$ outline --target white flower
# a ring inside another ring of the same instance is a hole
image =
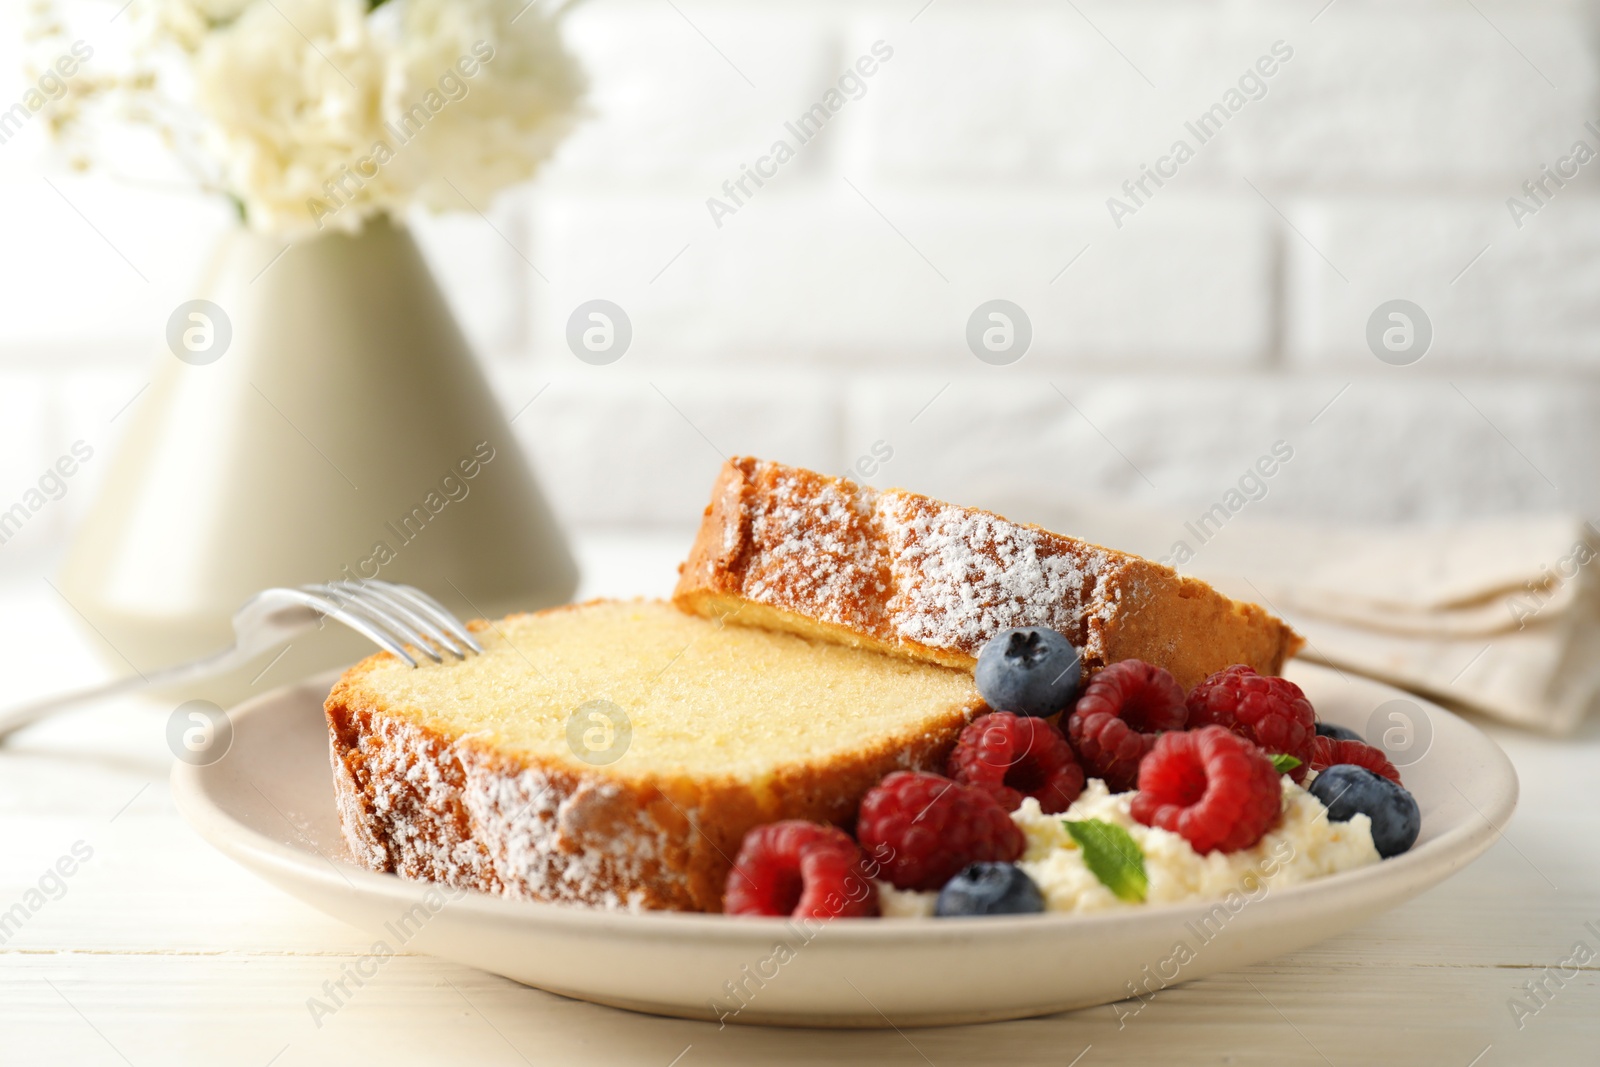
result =
[[[203,43],[208,33],[237,19],[253,0],[143,0],[139,12],[141,20],[153,37],[159,38],[164,36],[189,51],[194,51]]]
[[[531,178],[564,138],[576,115],[585,83],[560,37],[558,18],[526,0],[372,0],[138,0],[132,14],[137,36],[133,65],[82,84],[98,102],[127,104],[120,116],[152,127],[205,188],[219,188],[237,199],[251,227],[295,237],[331,226],[353,231],[375,213],[399,214],[414,204],[443,209],[483,208],[499,189]],[[74,112],[57,125],[90,129]]]
[[[402,149],[415,175],[417,201],[435,209],[486,208],[494,192],[533,177],[572,127],[585,86],[582,73],[561,42],[558,23],[524,0],[405,0],[398,63],[384,103],[392,122],[422,102],[443,103],[416,138]]]
[[[381,103],[389,50],[369,31],[364,0],[275,0],[251,4],[233,23],[209,34],[196,55],[196,87],[199,106],[211,123],[210,142],[223,163],[227,188],[242,202],[251,227],[293,234],[324,222],[314,204],[328,205],[327,220],[350,230],[368,213],[397,206],[408,197],[381,167],[353,182],[347,175],[384,137]]]

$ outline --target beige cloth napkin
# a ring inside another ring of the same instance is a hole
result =
[[[1354,528],[1264,519],[1241,511],[1218,529],[1201,529],[1184,517],[1102,506],[1073,507],[1035,520],[1060,531],[1168,561],[1181,571],[1209,581],[1233,597],[1260,602],[1282,616],[1308,639],[1302,655],[1551,734],[1570,733],[1600,702],[1600,532],[1579,517],[1548,515],[1480,520],[1450,526]]]

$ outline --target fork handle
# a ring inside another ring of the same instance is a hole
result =
[[[18,730],[72,708],[127,693],[189,681],[198,681],[224,673],[253,657],[243,654],[236,645],[202,659],[137,676],[123,678],[98,686],[45,698],[35,702],[0,712],[0,744]]]

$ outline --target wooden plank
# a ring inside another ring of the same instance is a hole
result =
[[[1084,1064],[1152,1062],[1256,1064],[1441,1064],[1465,1067],[1489,1045],[1496,1054],[1484,1063],[1583,1063],[1600,1041],[1600,973],[1590,969],[1570,981],[1519,1032],[1506,1005],[1522,972],[1493,968],[1376,964],[1330,969],[1298,957],[1165,990],[1149,1000],[1012,1023],[928,1030],[855,1032],[777,1030],[660,1019],[571,1001],[425,957],[397,957],[332,1013],[317,1019],[306,1003],[340,974],[337,960],[263,956],[194,957],[60,953],[10,957],[0,971],[0,993],[8,1062],[118,1063],[117,1052],[133,1063],[267,1063],[285,1047],[277,1067],[303,1063],[587,1063],[665,1065],[692,1043],[692,1064],[883,1062],[953,1064],[987,1062],[1067,1064],[1088,1045],[1094,1048]]]

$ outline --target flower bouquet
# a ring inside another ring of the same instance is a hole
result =
[[[38,7],[34,38],[38,56],[92,53],[49,114],[53,132],[78,168],[116,162],[105,158],[107,141],[122,141],[131,126],[154,134],[198,187],[228,196],[251,228],[297,237],[332,227],[352,233],[374,214],[398,215],[413,205],[436,210],[482,210],[497,191],[533,177],[570,130],[581,108],[585,79],[559,36],[565,6],[549,8],[534,0],[132,0],[122,15],[130,23],[117,51],[72,36],[72,21],[49,0]]]

